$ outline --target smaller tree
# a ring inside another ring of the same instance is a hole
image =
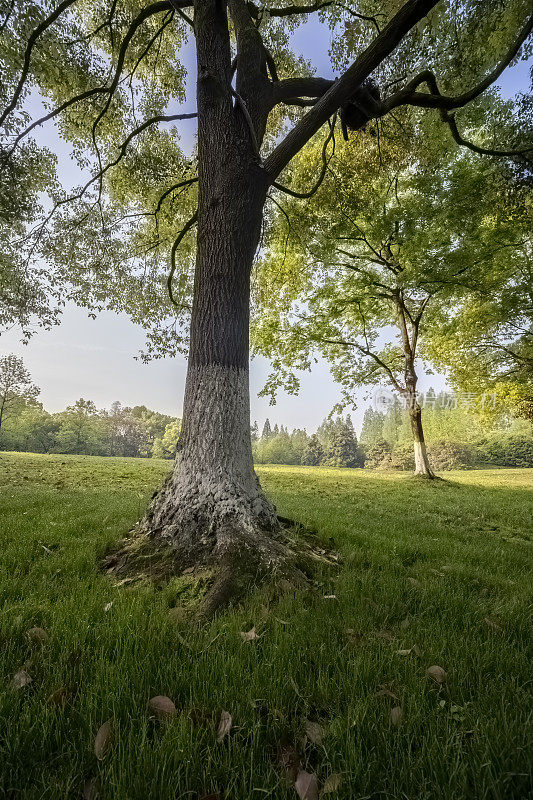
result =
[[[392,448],[390,444],[384,439],[382,438],[375,441],[368,449],[365,454],[365,460],[364,464],[365,468],[375,469],[381,466],[385,466],[390,459]]]
[[[301,464],[305,466],[318,466],[323,463],[324,457],[324,450],[317,435],[318,434],[313,434],[308,441],[306,448],[301,458]]]
[[[163,436],[156,438],[153,445],[152,454],[153,458],[162,458],[171,459],[175,457],[176,453],[176,444],[178,441],[181,429],[181,420],[178,419],[168,424],[165,429]]]
[[[0,430],[6,418],[15,406],[19,406],[36,399],[40,392],[39,388],[33,384],[30,373],[24,366],[23,359],[11,354],[0,358]]]

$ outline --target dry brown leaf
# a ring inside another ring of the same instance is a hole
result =
[[[166,722],[176,716],[177,710],[172,700],[166,696],[155,696],[148,701],[148,709],[153,717],[154,717],[160,722]]]
[[[320,744],[324,736],[324,730],[320,724],[314,721],[306,720],[305,727],[305,731],[308,739],[314,744]]]
[[[323,595],[324,599],[336,599],[336,595],[334,594],[331,594],[327,595]]]
[[[230,713],[224,710],[222,710],[216,738],[217,742],[221,742],[230,731],[233,723],[232,717]]]
[[[258,634],[256,633],[255,626],[249,631],[247,632],[240,632],[241,639],[245,642],[248,642],[256,640],[258,638]]]
[[[98,784],[97,779],[93,777],[85,782],[83,789],[83,800],[98,800],[99,795],[98,790]]]
[[[437,665],[433,665],[426,670],[426,675],[438,684],[441,685],[445,683],[447,679],[447,674],[443,668]]]
[[[43,645],[47,642],[49,638],[47,632],[43,628],[39,627],[31,627],[26,633],[26,635],[31,642],[37,644]]]
[[[390,721],[392,725],[397,726],[399,725],[402,719],[403,715],[403,711],[400,706],[396,706],[391,709],[390,714]]]
[[[65,706],[69,699],[71,694],[70,690],[66,687],[60,687],[51,694],[48,699],[50,703],[56,706],[61,708]]]
[[[103,760],[111,748],[114,737],[114,731],[113,720],[109,719],[101,725],[96,735],[94,743],[94,752],[98,760]]]
[[[396,654],[402,656],[407,656],[411,654],[412,648],[408,648],[410,649],[402,649],[395,651]]]
[[[406,578],[408,581],[413,587],[418,588],[423,588],[422,583],[415,578],[411,577]]]
[[[187,612],[185,608],[180,606],[169,608],[169,615],[172,620],[177,623],[185,620],[187,616]]]
[[[382,684],[380,689],[376,694],[377,697],[387,697],[397,701],[399,700],[398,696],[393,692],[386,686]]]
[[[323,787],[321,791],[321,796],[332,793],[336,792],[340,787],[342,780],[341,775],[335,773],[331,773],[326,779],[324,783]]]
[[[387,641],[393,641],[396,637],[394,633],[388,630],[381,630],[375,633],[376,636]]]
[[[290,786],[294,784],[301,767],[301,761],[298,753],[294,746],[285,742],[279,745],[278,750],[278,755],[279,761],[284,771],[287,782]]]
[[[316,775],[307,772],[302,769],[298,774],[296,779],[295,786],[296,791],[301,800],[318,800],[319,795],[318,790],[318,785]]]
[[[484,621],[485,623],[494,630],[500,632],[503,630],[502,626],[496,621],[495,620],[485,616]]]
[[[107,613],[112,608],[114,601],[111,601],[104,605],[104,613]]]
[[[406,618],[400,622],[400,629],[404,630],[409,626],[410,622],[409,618]]]
[[[25,687],[32,682],[32,678],[26,670],[22,669],[15,673],[12,679],[11,684],[14,689],[20,689]]]

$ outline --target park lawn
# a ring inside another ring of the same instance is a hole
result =
[[[446,481],[425,482],[403,474],[383,474],[354,470],[266,466],[258,468],[263,485],[282,513],[316,532],[316,541],[339,551],[339,571],[318,575],[314,590],[257,589],[243,605],[202,626],[175,622],[168,609],[180,602],[183,579],[164,585],[117,586],[99,571],[98,558],[133,525],[171,466],[164,461],[0,453],[0,797],[56,800],[81,797],[84,784],[96,778],[103,800],[171,800],[209,795],[235,800],[296,798],[295,788],[286,785],[277,754],[282,741],[297,746],[307,771],[316,773],[320,787],[333,772],[341,783],[327,798],[396,798],[404,800],[531,797],[531,639],[528,615],[531,605],[533,470],[494,470],[446,473]],[[170,723],[157,725],[147,715],[147,699],[168,694],[180,711]],[[103,761],[96,760],[92,747],[100,724],[113,718],[115,742]],[[230,711],[234,727],[221,743],[215,740],[221,710]],[[430,665],[440,665],[449,676],[440,689],[425,674]],[[306,719],[321,725],[321,742],[303,741]],[[36,625],[46,629],[49,639],[42,645],[30,642],[25,632]],[[23,667],[32,678],[30,685],[15,690],[11,679]],[[392,725],[389,711],[397,704],[404,710],[399,726]],[[51,694],[67,688],[65,706],[53,704]],[[255,626],[259,638],[245,643],[239,634]]]

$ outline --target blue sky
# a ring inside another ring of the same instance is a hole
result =
[[[61,325],[48,332],[37,332],[28,345],[21,345],[17,331],[9,331],[0,337],[0,354],[12,352],[22,356],[35,382],[42,388],[41,399],[47,409],[53,411],[60,410],[80,397],[93,400],[98,407],[107,407],[116,399],[127,405],[144,404],[153,409],[179,416],[181,412],[187,361],[182,357],[160,360],[146,364],[134,358],[143,347],[144,337],[142,329],[130,322],[126,316],[107,312],[100,314],[95,321],[89,318],[86,311],[69,304],[65,311]],[[269,372],[269,363],[263,358],[251,362],[251,395],[252,417],[262,425],[265,417],[289,427],[303,427],[314,431],[340,397],[338,388],[331,379],[327,365],[321,361],[315,365],[312,372],[302,375],[301,391],[298,398],[281,393],[275,408],[270,407],[268,399],[257,397]],[[328,53],[329,35],[325,27],[315,18],[296,31],[292,42],[302,53],[311,54],[318,74],[328,77],[332,75]],[[49,125],[39,131],[38,141],[54,150],[60,157],[60,176],[66,187],[76,185],[80,179],[80,174],[65,145],[59,138],[53,126]],[[498,83],[504,96],[509,97],[528,87],[528,64],[520,61],[514,68],[506,70]],[[355,398],[358,408],[351,416],[359,429],[365,408],[370,401],[364,398],[368,392],[360,391]],[[443,376],[421,376],[420,387],[423,392],[431,386],[437,389],[446,386]],[[189,79],[194,76],[194,53],[189,46],[183,56],[189,71]],[[183,132],[184,143],[193,135],[194,123],[186,123]],[[35,99],[35,111],[39,104]]]

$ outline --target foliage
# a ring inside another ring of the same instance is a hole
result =
[[[17,407],[19,408],[29,402],[33,402],[40,393],[40,389],[32,383],[31,376],[25,367],[22,359],[12,354],[0,358],[0,428]]]
[[[181,420],[175,420],[167,424],[162,437],[156,438],[153,444],[152,452],[153,458],[174,458],[176,454],[176,448],[181,429]]]
[[[93,402],[82,398],[62,412],[51,414],[31,398],[26,401],[18,398],[18,402],[0,432],[0,450],[32,451],[38,453],[64,453],[113,456],[156,457],[171,458],[174,454],[180,428],[180,421],[172,417],[149,410],[145,406],[125,407],[118,402],[113,403],[110,410],[98,410]]]
[[[301,464],[305,466],[318,466],[324,463],[325,453],[317,434],[313,434],[310,438],[304,451],[301,458]]]

